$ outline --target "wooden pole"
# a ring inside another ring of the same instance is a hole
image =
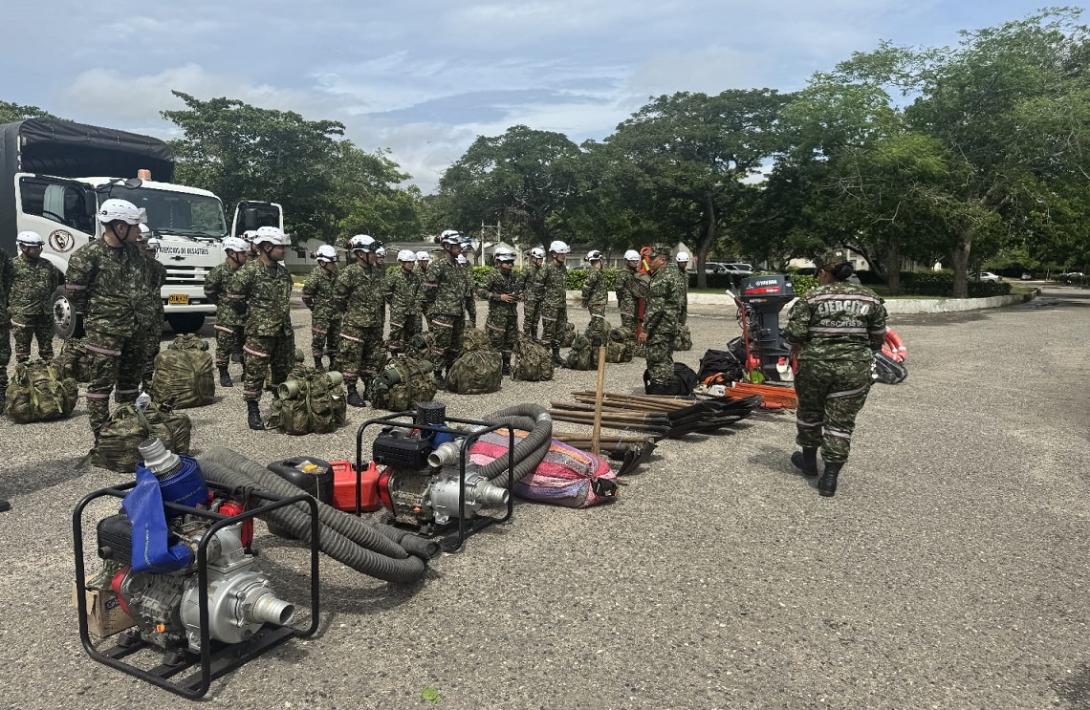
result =
[[[605,382],[606,350],[605,346],[601,344],[598,349],[597,379],[595,393],[595,397],[594,420],[592,434],[592,453],[597,457],[600,453],[600,444],[602,409],[602,405]]]

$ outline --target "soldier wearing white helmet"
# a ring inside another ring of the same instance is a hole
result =
[[[540,277],[542,287],[542,341],[552,349],[554,364],[560,368],[564,362],[559,353],[564,328],[567,321],[566,304],[567,271],[565,263],[570,248],[565,242],[557,240],[552,242],[549,247],[550,261],[541,268]]]
[[[517,306],[521,293],[521,282],[513,273],[515,253],[506,247],[498,247],[494,254],[495,267],[489,275],[487,281],[478,292],[478,296],[488,301],[489,308],[485,326],[491,347],[500,352],[502,357],[502,375],[510,375],[511,358],[518,334],[517,319]]]
[[[637,277],[641,259],[639,251],[629,249],[624,254],[625,268],[618,272],[615,289],[622,326],[630,335],[634,339],[637,333],[639,322],[639,314],[637,288]]]
[[[338,254],[335,246],[324,244],[317,249],[314,255],[317,264],[305,280],[302,289],[302,299],[304,304],[311,312],[312,352],[315,369],[324,370],[323,356],[329,355],[329,370],[337,369],[337,352],[340,342],[341,315],[334,304],[334,292],[338,269]]]
[[[82,319],[86,326],[84,346],[88,354],[85,363],[91,376],[86,395],[90,425],[96,436],[109,417],[109,397],[116,384],[117,402],[128,403],[136,400],[145,359],[144,351],[146,323],[141,321],[140,312],[147,299],[147,261],[135,244],[143,212],[130,202],[119,199],[107,199],[100,206],[97,217],[103,228],[102,238],[91,241],[75,251],[67,264],[65,293],[77,324]]]
[[[438,372],[439,385],[445,387],[446,371],[462,351],[466,312],[475,321],[475,304],[472,288],[472,276],[467,267],[458,263],[464,241],[461,235],[453,230],[445,230],[441,236],[441,242],[447,257],[437,261],[429,267],[424,283],[424,300],[426,311],[429,315],[434,344],[430,357]]]
[[[263,388],[268,388],[275,394],[277,385],[285,381],[294,361],[295,345],[290,313],[290,299],[293,286],[291,276],[282,262],[288,239],[281,229],[269,226],[258,229],[253,241],[259,257],[253,266],[241,269],[228,286],[228,294],[246,304],[246,314],[244,356],[243,395],[247,405],[247,422],[250,429],[259,430],[266,428],[260,413],[259,403]]]
[[[386,276],[385,285],[385,298],[390,310],[390,326],[388,348],[393,355],[406,351],[413,338],[421,332],[421,320],[422,276],[416,272],[417,255],[412,250],[404,249],[398,252],[397,258],[399,267]]]
[[[685,326],[687,323],[687,300],[689,280],[688,275],[688,269],[690,260],[690,256],[687,252],[679,251],[675,257],[676,262],[681,275],[679,282],[679,326]]]
[[[41,257],[44,241],[39,233],[31,231],[18,232],[16,240],[20,254],[12,262],[12,280],[7,301],[14,337],[16,361],[21,364],[30,360],[32,343],[36,339],[40,359],[49,360],[53,359],[53,326],[51,314],[51,303],[54,291],[64,280],[63,273],[48,260]],[[1,336],[4,342],[0,345],[1,349],[7,342],[6,333]],[[2,401],[4,396],[0,393],[0,412],[3,408]],[[0,356],[3,361],[2,366],[7,364],[7,357]],[[0,293],[0,303],[4,299]]]
[[[384,273],[376,265],[375,253],[382,245],[369,235],[359,234],[349,239],[349,249],[352,255],[352,262],[339,272],[334,290],[334,300],[337,311],[343,314],[338,355],[338,364],[343,374],[348,392],[347,403],[354,407],[365,407],[366,389],[382,365],[385,355],[383,344],[383,326],[385,315],[385,303],[383,295]],[[361,395],[357,388],[358,379],[364,380],[365,394]]]
[[[151,228],[145,223],[140,222],[137,243],[146,261],[146,295],[140,302],[141,333],[144,340],[144,361],[142,369],[141,386],[144,391],[150,391],[155,357],[159,354],[163,327],[164,311],[162,291],[167,275],[165,266],[158,260],[159,242]]]
[[[540,274],[545,255],[544,249],[540,247],[533,247],[529,253],[529,260],[519,276],[520,282],[519,286],[523,305],[523,332],[533,339],[537,339],[537,329],[541,314],[541,306],[543,293],[540,281]]]
[[[237,362],[242,362],[242,347],[244,340],[243,328],[245,305],[241,298],[228,294],[228,284],[246,263],[251,249],[251,244],[239,237],[228,237],[223,240],[222,245],[225,255],[225,261],[212,269],[206,277],[203,288],[206,298],[216,306],[216,318],[214,328],[216,339],[215,363],[218,369],[220,385],[224,387],[233,387],[234,383],[228,369],[232,358]]]
[[[604,257],[600,250],[590,250],[584,259],[589,263],[590,268],[581,293],[583,307],[588,309],[590,316],[590,320],[584,334],[594,346],[605,346],[608,327],[606,321],[606,308],[608,304],[608,284],[603,271]]]

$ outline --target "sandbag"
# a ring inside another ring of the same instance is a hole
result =
[[[167,449],[179,454],[189,454],[192,429],[191,421],[187,415],[174,412],[168,407],[150,403],[143,410],[131,402],[117,407],[108,421],[99,432],[96,446],[89,457],[94,465],[121,473],[134,473],[136,464],[142,459],[137,447],[145,440],[152,437],[158,438]]]
[[[154,401],[170,405],[175,410],[209,405],[215,400],[215,378],[213,357],[208,351],[208,343],[195,334],[180,335],[155,357],[151,388]]]
[[[78,383],[86,383],[90,381],[91,377],[87,367],[87,352],[82,338],[71,338],[63,341],[58,352],[52,361],[57,368],[58,377],[62,379],[72,378]]]
[[[437,390],[432,363],[422,358],[405,354],[396,357],[372,380],[367,389],[367,397],[373,407],[397,412],[412,410],[417,402],[424,402],[433,400]]]
[[[565,361],[565,365],[568,369],[585,371],[597,369],[596,350],[591,344],[590,340],[583,333],[575,336],[569,352]]]
[[[12,377],[5,390],[6,402],[5,414],[15,423],[25,423],[63,419],[69,417],[78,399],[78,383],[71,377],[65,378],[60,375],[58,367],[47,361],[36,361],[29,363],[17,364]]]
[[[497,350],[481,349],[463,353],[452,363],[446,376],[446,383],[448,392],[463,394],[478,394],[494,392],[500,390],[502,375],[502,358]]]
[[[687,325],[680,325],[676,334],[673,346],[674,351],[687,351],[692,349],[692,343],[691,332]]]
[[[652,383],[649,371],[645,370],[644,376],[645,394],[672,395],[690,396],[698,382],[696,374],[690,367],[682,363],[674,363],[674,374],[669,383]]]
[[[346,423],[346,394],[341,373],[334,371],[319,371],[314,368],[298,364],[290,372],[286,380],[277,387],[278,396],[274,402],[268,425],[276,428],[283,433],[295,435],[331,433]]]
[[[569,321],[565,321],[561,329],[559,347],[571,347],[576,336],[576,329],[573,323]]]
[[[511,368],[511,375],[514,380],[529,381],[543,381],[552,380],[554,373],[554,365],[551,353],[548,348],[524,334],[520,334],[513,350],[513,358]]]
[[[626,363],[631,361],[633,357],[633,347],[632,336],[629,330],[623,327],[619,327],[611,330],[609,334],[609,338],[606,348],[606,361],[610,363]]]

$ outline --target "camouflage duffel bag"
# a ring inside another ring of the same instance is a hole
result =
[[[499,351],[483,349],[464,353],[452,363],[446,377],[447,390],[452,393],[467,394],[478,394],[495,392],[500,389],[502,376],[502,359]]]
[[[142,458],[138,450],[139,445],[149,438],[158,438],[167,449],[179,454],[189,454],[192,428],[188,415],[173,412],[170,408],[150,403],[143,410],[137,404],[130,403],[117,406],[106,424],[99,430],[96,445],[89,457],[94,465],[121,473],[134,473],[136,465]]]
[[[576,336],[576,329],[573,323],[569,321],[565,321],[560,334],[560,347],[571,347]]]
[[[346,393],[343,383],[343,374],[335,371],[324,372],[298,364],[289,374],[286,380],[277,387],[278,396],[273,405],[273,410],[268,420],[268,426],[277,428],[283,433],[296,435],[332,433],[346,423]]]
[[[631,333],[627,328],[619,327],[610,331],[609,338],[606,348],[606,361],[610,363],[626,363],[631,361],[633,357],[633,343],[631,339]]]
[[[691,333],[687,325],[680,325],[674,339],[673,348],[674,351],[688,351],[692,349],[692,344]]]
[[[62,342],[60,349],[52,361],[57,368],[58,376],[62,379],[72,378],[78,383],[86,383],[90,381],[91,377],[87,367],[87,352],[82,338],[71,338]]]
[[[537,342],[524,334],[520,334],[513,350],[513,359],[511,367],[511,375],[513,379],[524,381],[546,381],[553,379],[554,365],[550,350],[545,346]]]
[[[175,410],[203,406],[213,403],[215,395],[214,363],[206,342],[196,334],[178,335],[166,348],[155,357],[151,388],[154,401],[170,404]]]
[[[486,349],[491,349],[490,341],[486,332],[476,328],[467,328],[464,332],[462,350],[463,353]]]
[[[597,366],[596,349],[585,335],[579,333],[574,339],[570,350],[565,361],[565,365],[568,369],[577,370],[596,370]]]
[[[58,367],[44,360],[30,363],[16,365],[13,376],[5,391],[7,403],[4,412],[14,423],[25,423],[61,419],[69,417],[78,399],[78,384],[73,378],[61,378]]]
[[[408,355],[402,355],[393,359],[371,382],[367,391],[367,397],[373,407],[395,412],[411,410],[417,402],[432,401],[437,391],[437,386],[433,373],[433,366],[430,361]]]

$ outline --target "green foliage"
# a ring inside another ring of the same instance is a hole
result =
[[[906,272],[901,274],[904,295],[939,296],[950,297],[954,292],[954,274],[948,270],[939,272]],[[988,282],[970,281],[968,285],[968,298],[1008,295],[1012,289],[1009,282]]]
[[[27,118],[42,117],[57,118],[48,112],[36,106],[28,105],[21,105],[16,103],[0,100],[0,124],[19,121]]]
[[[790,278],[796,294],[796,296],[802,297],[803,296],[818,285],[817,277],[813,276],[800,274],[792,274]]]
[[[589,273],[588,269],[582,268],[569,268],[566,272],[566,288],[569,290],[581,290],[585,284]],[[619,276],[619,270],[612,267],[603,267],[603,272],[609,291],[614,290]]]

